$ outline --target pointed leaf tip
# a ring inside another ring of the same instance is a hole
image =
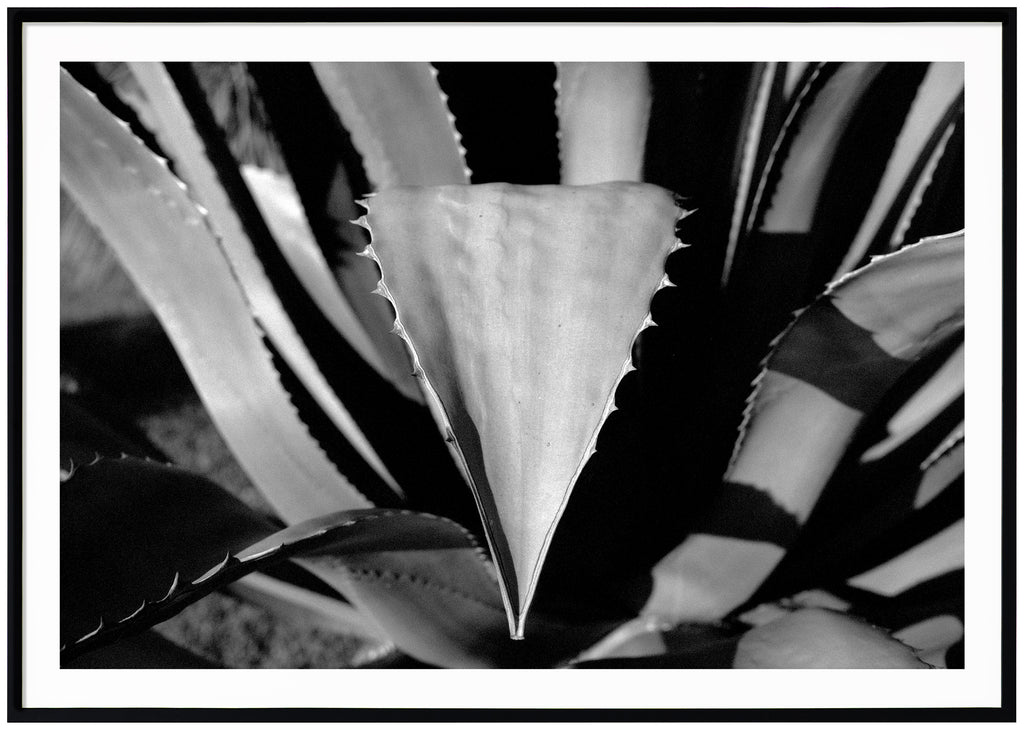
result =
[[[453,432],[458,459],[474,492],[500,574],[511,634],[521,633],[547,548],[571,491],[593,447],[620,378],[631,369],[630,354],[638,331],[654,322],[648,317],[651,299],[665,277],[664,262],[674,245],[678,210],[670,192],[647,184],[610,183],[582,187],[490,185],[390,189],[378,194],[367,211],[375,251],[414,360],[422,371],[442,432]],[[522,449],[508,449],[508,443],[524,444]]]

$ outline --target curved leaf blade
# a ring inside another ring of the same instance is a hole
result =
[[[260,210],[286,258],[312,297],[336,329],[375,370],[387,377],[387,368],[347,300],[342,295],[313,236],[293,184],[288,177],[265,169],[245,164],[240,170]]]
[[[284,391],[230,268],[196,206],[165,166],[124,129],[100,104],[66,74],[61,75],[61,184],[102,233],[162,322],[213,419],[246,472],[284,518],[293,521],[335,510],[370,506],[368,502],[340,475],[309,435]]]
[[[567,659],[614,627],[609,622],[567,623],[537,615],[530,641],[511,642],[494,570],[473,535],[452,521],[426,514],[389,510],[358,510],[336,513],[276,531],[269,522],[207,480],[176,468],[131,458],[82,465],[61,487],[62,662],[71,663],[76,657],[165,620],[208,593],[224,587],[250,594],[254,585],[265,601],[268,583],[259,576],[237,581],[292,557],[350,599],[358,612],[333,612],[338,604],[294,602],[294,595],[283,596],[291,611],[304,610],[307,617],[323,609],[317,621],[365,635],[385,636],[409,654],[439,666],[544,666]],[[276,586],[271,597],[283,598]]]
[[[470,175],[453,119],[446,106],[446,99],[436,80],[436,72],[430,64],[405,62],[335,63],[320,62],[312,64],[317,77],[361,155],[371,184],[378,190],[404,185],[468,184]]]
[[[787,155],[781,166],[779,181],[771,192],[769,202],[762,214],[760,230],[769,233],[802,233],[810,230],[828,167],[827,161],[833,156],[855,108],[884,66],[880,63],[844,63],[819,90],[814,100],[801,117],[800,124],[790,143]]]
[[[241,549],[275,530],[274,524],[209,481],[178,468],[130,457],[122,459],[105,459],[79,466],[60,486],[61,641],[69,646],[93,629],[101,619],[108,625],[115,625],[145,602],[154,603],[165,597],[171,584],[185,585],[222,560],[229,552]]]
[[[334,425],[388,486],[401,496],[401,489],[326,379],[287,313],[260,261],[240,218],[209,157],[206,148],[171,78],[160,63],[130,63],[131,70],[145,92],[156,125],[155,132],[163,147],[169,151],[182,174],[206,208],[208,219],[247,299],[257,320],[288,364]],[[349,311],[350,334],[363,334]],[[350,339],[353,344],[369,345]]]
[[[446,564],[450,551],[469,548],[480,564],[485,561],[472,536],[462,527],[445,518],[399,510],[354,510],[333,513],[279,530],[272,523],[206,479],[173,467],[129,457],[79,466],[61,485],[61,633],[64,657],[69,658],[162,621],[203,596],[250,573],[299,554],[340,556],[397,551],[423,552]]]
[[[371,191],[360,158],[310,65],[302,63],[247,63],[246,68],[256,81],[260,97],[270,119],[271,131],[280,148],[316,242],[338,286],[370,339],[385,368],[382,374],[404,397],[423,405],[423,395],[411,374],[411,366],[404,344],[389,332],[394,317],[388,302],[370,295],[379,277],[374,263],[358,256],[368,242],[365,231],[348,223],[361,214],[355,201]]]
[[[901,191],[910,182],[916,183],[912,176],[922,180],[929,177],[928,166],[918,164],[918,159],[932,157],[944,145],[942,138],[933,139],[935,129],[940,126],[944,129],[949,126],[947,111],[963,91],[964,79],[963,63],[936,62],[931,64],[905,120],[886,168],[873,199],[843,261],[835,275],[840,276],[853,269],[872,250],[892,207],[897,204]]]

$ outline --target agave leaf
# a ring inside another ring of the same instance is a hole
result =
[[[250,573],[302,553],[340,555],[388,551],[438,551],[442,557],[449,551],[476,544],[464,528],[444,518],[398,510],[357,510],[333,513],[278,530],[272,523],[207,480],[180,469],[130,457],[80,465],[61,485],[61,633],[64,656],[70,657],[162,621],[203,596]]]
[[[651,93],[646,64],[637,62],[609,63],[593,63],[564,62],[558,64],[556,111],[558,118],[562,185],[583,185],[614,181],[640,181],[643,169],[644,150],[651,105]]]
[[[409,345],[417,372],[423,375],[439,421],[474,492],[499,571],[512,634],[519,638],[546,550],[570,492],[593,449],[599,428],[614,405],[615,387],[631,366],[630,350],[639,331],[650,324],[648,309],[653,293],[669,282],[663,272],[666,255],[678,246],[673,227],[681,215],[668,192],[653,186],[623,183],[584,187],[487,185],[425,189],[404,188],[385,191],[370,199],[365,223],[374,241],[368,251],[382,266],[381,293],[396,305],[396,330]]]
[[[289,178],[269,170],[247,165],[241,168],[243,176],[283,253],[312,297],[337,330],[371,366],[386,378],[390,374],[375,346],[366,333],[349,303],[342,295],[313,236],[294,186]]]
[[[959,165],[962,171],[963,141],[962,136],[963,114],[963,91],[961,95],[950,107],[941,123],[936,127],[928,141],[924,152],[915,165],[905,186],[890,212],[890,219],[893,213],[899,213],[884,251],[896,250],[906,242],[908,232],[931,190],[935,176],[942,165],[955,156],[947,153],[948,150],[959,146],[960,158]],[[962,172],[960,173],[962,193]],[[960,209],[963,204],[961,194]]]
[[[378,190],[403,185],[439,185],[468,183],[470,175],[453,119],[446,106],[446,98],[436,81],[436,71],[427,63],[335,63],[317,62],[313,67],[326,95],[333,105],[363,159],[369,181]]]
[[[909,200],[919,200],[923,192],[901,196],[901,192],[909,187],[915,189],[922,185],[927,185],[937,160],[936,155],[941,155],[952,131],[950,109],[956,105],[963,92],[963,63],[936,62],[931,64],[905,120],[874,197],[847,254],[835,275],[840,276],[858,265],[870,251],[881,251],[876,241],[885,230],[884,225],[894,206],[902,202],[902,207],[910,206]],[[902,235],[890,230],[889,237]]]
[[[131,70],[147,96],[157,125],[154,131],[164,148],[170,152],[180,170],[208,211],[209,221],[257,319],[287,363],[335,426],[388,486],[401,495],[401,489],[325,378],[290,319],[265,272],[239,217],[208,156],[207,150],[169,76],[160,63],[131,63]],[[346,308],[349,340],[361,354],[371,352],[369,343],[356,339],[364,333]]]
[[[754,75],[752,87],[754,93],[748,104],[749,110],[744,119],[742,142],[739,146],[741,151],[736,170],[733,209],[722,272],[721,282],[723,287],[727,284],[745,220],[755,188],[754,183],[759,177],[781,123],[781,118],[782,95],[779,90],[783,64],[769,62],[760,64]]]
[[[347,300],[342,296],[313,237],[294,186],[288,177],[255,166],[242,166],[242,173],[283,253],[311,295],[334,326],[367,362],[383,375],[386,371],[380,357],[360,324]]]
[[[736,646],[733,667],[748,669],[823,668],[927,669],[912,649],[895,640],[884,631],[858,618],[827,610],[812,608],[790,612],[776,620],[755,628],[743,635]]]
[[[963,452],[956,445],[947,447],[949,459],[941,458],[933,464],[903,464],[913,453],[893,464],[878,463],[841,474],[837,473],[820,499],[811,518],[785,557],[748,603],[777,600],[794,592],[825,585],[833,588],[842,581],[884,563],[945,529],[963,517],[964,485],[962,463],[956,460]]]
[[[962,435],[947,436],[949,418],[962,418],[962,399],[893,452],[878,460],[865,463],[859,461],[856,446],[852,447],[816,503],[813,514],[784,558],[750,602],[772,601],[795,592],[824,585],[830,586],[885,562],[945,529],[962,517],[964,496]]]
[[[773,570],[794,540],[864,417],[914,361],[963,325],[963,234],[927,240],[880,259],[837,282],[779,338],[754,389],[719,501],[701,520],[694,533],[661,561],[654,571],[654,589],[645,609],[647,613],[677,620],[714,620],[745,601]],[[747,510],[756,510],[758,522],[752,526]]]
[[[777,173],[782,163],[782,152],[790,143],[796,123],[805,113],[820,86],[829,78],[836,68],[835,64],[816,63],[808,66],[805,73],[800,74],[800,80],[792,93],[784,92],[788,99],[788,110],[776,134],[761,168],[760,176],[748,210],[743,233],[748,234],[754,229],[765,204],[769,183]]]
[[[269,119],[268,129],[263,130],[279,147],[300,202],[299,214],[308,224],[316,247],[348,306],[358,320],[364,336],[372,342],[374,354],[368,362],[405,397],[422,404],[423,397],[416,380],[410,376],[410,365],[403,344],[388,333],[394,315],[387,303],[370,295],[378,277],[373,263],[357,256],[367,243],[364,231],[348,224],[358,214],[355,200],[370,191],[359,156],[326,97],[311,67],[304,63],[248,63],[245,70],[256,83],[259,97]],[[311,289],[319,301],[330,296]]]
[[[386,301],[370,295],[379,277],[374,263],[358,256],[368,242],[365,231],[348,223],[359,214],[355,201],[371,191],[360,157],[327,98],[311,66],[304,63],[247,63],[247,69],[257,83],[260,97],[270,119],[272,133],[280,147],[316,241],[337,282],[387,368],[385,378],[406,397],[421,405],[424,401],[417,381],[410,376],[411,368],[406,351],[400,340],[389,333],[394,313]]]
[[[165,166],[124,129],[90,94],[65,74],[61,77],[61,182],[88,217],[96,225],[159,316],[215,423],[244,469],[283,517],[292,521],[338,509],[365,507],[370,504],[339,474],[307,432],[280,384],[233,274],[203,216]]]
[[[222,560],[227,552],[240,549],[276,530],[272,523],[211,482],[183,470],[132,457],[102,460],[77,466],[71,476],[60,484],[61,641],[70,645],[96,627],[102,616],[106,625],[114,625],[145,602],[153,603],[164,597],[174,581],[182,587]]]
[[[965,186],[964,169],[965,161],[964,122],[962,100],[949,109],[950,125],[943,129],[936,128],[937,142],[932,155],[926,160],[918,160],[923,172],[918,176],[911,176],[915,181],[913,188],[905,195],[906,204],[900,214],[888,244],[881,252],[896,250],[907,243],[945,231],[959,230],[964,227]]]
[[[366,636],[386,636],[411,655],[440,666],[546,665],[572,656],[614,627],[606,621],[570,625],[545,616],[536,616],[536,641],[512,642],[507,639],[507,625],[494,570],[473,536],[455,522],[430,515],[396,510],[357,510],[327,515],[281,530],[209,481],[180,469],[128,457],[80,466],[61,486],[62,663],[165,620],[204,595],[248,577],[236,590],[277,606],[330,626]],[[261,577],[251,577],[255,570],[267,570],[290,557],[298,561],[350,599],[360,613],[334,599],[312,601]]]
[[[842,65],[820,89],[813,103],[802,116],[800,126],[789,146],[788,154],[781,167],[779,181],[762,216],[761,231],[768,233],[804,233],[810,231],[817,208],[817,204],[829,166],[826,162],[832,158],[855,108],[885,65],[880,63],[848,63]]]

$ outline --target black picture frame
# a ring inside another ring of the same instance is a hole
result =
[[[598,8],[293,8],[8,8],[8,266],[9,280],[8,307],[8,722],[127,722],[131,721],[296,722],[535,722],[823,721],[954,722],[966,721],[1003,722],[1016,720],[1015,678],[1016,674],[1016,494],[1016,242],[1016,8]],[[656,709],[626,708],[609,709],[495,708],[480,709],[314,708],[54,708],[23,706],[22,631],[23,448],[22,424],[26,405],[21,394],[24,380],[23,222],[19,212],[23,208],[23,31],[25,24],[58,22],[153,23],[390,22],[603,23],[937,23],[997,23],[1002,28],[1003,152],[1003,371],[1002,598],[1002,699],[999,707],[920,708]]]

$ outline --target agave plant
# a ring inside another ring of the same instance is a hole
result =
[[[146,631],[214,591],[230,591],[281,615],[388,645],[432,666],[963,666],[963,68],[959,63],[461,64],[394,63],[69,65],[61,79],[61,226],[63,323],[108,388],[104,400],[88,399],[88,378],[69,379],[62,414],[61,539],[61,652],[64,665],[190,665],[192,659]],[[144,342],[129,336],[126,361],[102,351],[96,322],[154,313],[234,459],[265,501],[241,500],[211,479],[176,465],[137,432],[141,411],[116,386],[133,378]]]

